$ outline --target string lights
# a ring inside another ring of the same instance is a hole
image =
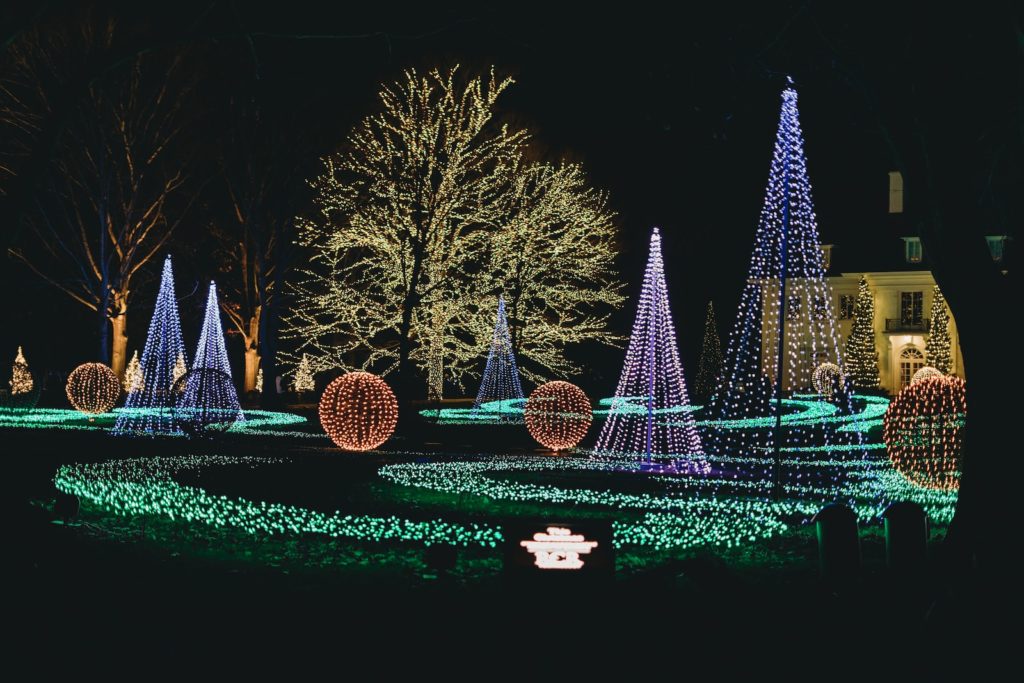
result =
[[[643,456],[648,462],[657,458],[685,459],[702,453],[701,442],[691,414],[685,411],[679,412],[674,420],[655,419],[656,412],[686,407],[689,403],[667,295],[659,229],[652,230],[649,256],[637,309],[637,313],[616,392],[595,448],[596,453],[607,455],[633,454]],[[642,397],[643,409],[637,410],[637,397]]]
[[[70,403],[77,411],[92,415],[107,413],[112,409],[120,395],[121,386],[116,375],[111,368],[101,363],[90,362],[80,365],[70,373],[66,385],[66,394]]]
[[[925,379],[907,386],[893,400],[884,416],[883,437],[889,457],[897,471],[914,485],[932,489],[955,490],[959,488],[960,462],[966,419],[966,399],[965,382],[953,375]]]
[[[486,365],[477,396],[474,403],[474,411],[478,411],[484,403],[495,405],[500,410],[508,401],[519,400],[524,398],[506,317],[504,297],[500,295],[498,305],[497,314]],[[506,413],[497,413],[501,421],[520,421],[522,416],[513,410]]]
[[[860,430],[837,432],[823,424],[805,423],[798,429],[781,429],[785,408],[783,396],[811,390],[813,370],[826,362],[842,367],[832,293],[827,283],[808,176],[795,89],[790,86],[783,91],[780,116],[765,198],[758,225],[751,261],[735,324],[730,337],[722,381],[711,406],[721,420],[775,418],[776,428],[749,430],[712,430],[709,434],[715,454],[775,456],[771,465],[763,470],[743,472],[776,494],[786,478],[799,483],[828,472],[784,464],[778,456],[784,448],[862,443]],[[842,412],[853,414],[853,405],[846,405]]]
[[[554,381],[543,384],[533,391],[525,405],[524,415],[526,427],[533,438],[545,447],[555,451],[566,450],[575,447],[585,436],[593,418],[590,401],[584,392],[576,385],[563,381]]]
[[[113,429],[113,434],[166,434],[179,432],[174,417],[175,399],[173,388],[176,378],[176,364],[185,367],[184,347],[175,295],[171,260],[169,255],[164,262],[159,290],[140,364],[142,370],[143,380],[141,388],[128,394],[125,404],[126,410],[120,412]]]
[[[204,320],[195,356],[194,367],[175,382],[174,392],[177,399],[175,413],[179,428],[191,435],[201,435],[208,431],[224,431],[236,422],[244,419],[233,381],[225,347],[218,300],[215,283],[210,282]]]
[[[398,419],[398,405],[394,394],[386,382],[375,375],[365,372],[352,372],[337,378],[326,387],[319,404],[320,421],[327,435],[342,449],[356,451],[375,449],[389,439],[395,429]]]

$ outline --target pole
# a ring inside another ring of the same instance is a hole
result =
[[[783,156],[783,187],[784,195],[780,241],[780,252],[779,327],[776,372],[776,421],[773,442],[773,468],[772,497],[776,500],[781,498],[781,454],[783,374],[785,339],[787,262],[788,258],[788,232],[790,216],[790,154],[787,144]]]

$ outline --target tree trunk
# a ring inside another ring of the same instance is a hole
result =
[[[244,356],[244,379],[243,390],[245,394],[255,391],[260,358],[256,348],[251,345],[249,338],[245,338],[246,346]],[[265,375],[264,380],[265,383],[264,388],[266,390],[268,378]]]
[[[127,363],[127,326],[126,303],[122,297],[115,297],[115,307],[116,313],[110,320],[112,331],[111,358],[111,368],[118,377],[123,379]]]
[[[438,296],[431,307],[431,321],[428,357],[427,398],[431,401],[439,401],[443,399],[444,371],[444,348],[445,306]]]
[[[248,332],[243,336],[245,350],[244,355],[245,360],[243,386],[243,392],[247,394],[256,390],[257,375],[260,364],[260,357],[259,353],[261,333],[260,321],[263,306],[257,305],[254,310],[254,314],[250,318],[248,322]]]

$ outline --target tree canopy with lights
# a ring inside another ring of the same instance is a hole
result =
[[[590,188],[580,166],[567,163],[549,164],[527,159],[528,133],[496,121],[496,100],[513,82],[495,75],[466,77],[457,69],[421,73],[409,69],[399,82],[381,88],[379,111],[363,120],[351,133],[343,150],[324,159],[322,172],[311,184],[316,196],[316,212],[300,221],[301,241],[314,255],[293,288],[295,305],[284,332],[298,341],[293,361],[308,355],[314,372],[330,368],[369,369],[385,376],[398,369],[402,386],[410,387],[414,367],[426,377],[428,397],[441,398],[445,385],[463,388],[466,375],[478,375],[492,333],[494,299],[504,293],[508,307],[510,332],[525,377],[537,381],[548,375],[568,375],[580,369],[562,353],[567,345],[590,340],[613,344],[618,340],[607,328],[608,314],[624,300],[613,266],[615,229],[605,195]]]

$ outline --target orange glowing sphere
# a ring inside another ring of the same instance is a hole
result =
[[[373,374],[359,371],[346,374],[332,381],[325,390],[319,404],[319,413],[322,426],[329,437],[342,449],[356,451],[372,450],[383,444],[394,432],[398,419],[398,405],[395,395],[385,381]]]
[[[66,385],[66,393],[70,403],[78,411],[88,414],[99,414],[108,412],[113,408],[120,394],[121,386],[117,376],[112,369],[101,363],[86,363],[79,366],[69,375]]]
[[[885,413],[883,421],[883,437],[889,457],[897,471],[912,484],[930,489],[957,490],[959,485],[960,462],[966,417],[965,381],[953,376],[925,378],[907,386],[895,397]]]
[[[585,437],[593,418],[590,401],[586,394],[578,387],[565,381],[552,381],[539,386],[530,396],[525,405],[524,416],[527,428],[532,437],[542,445],[556,451],[573,448]]]

